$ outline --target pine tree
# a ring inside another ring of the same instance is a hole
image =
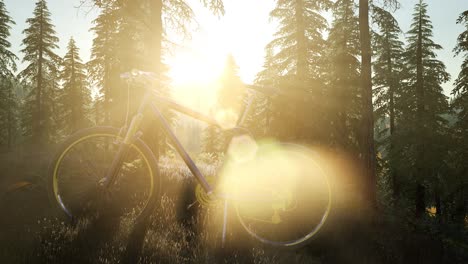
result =
[[[360,62],[358,57],[360,53],[360,47],[358,21],[355,12],[356,8],[353,0],[338,0],[333,7],[333,13],[334,17],[328,39],[328,52],[327,57],[328,61],[327,76],[327,86],[326,95],[327,105],[326,118],[329,122],[328,126],[325,130],[330,132],[330,140],[332,145],[344,149],[353,153],[358,153],[359,149],[358,140],[360,133],[360,119],[362,111],[362,101],[360,97]]]
[[[415,7],[411,27],[407,34],[408,45],[404,56],[408,67],[408,87],[403,91],[401,96],[402,118],[401,125],[397,129],[402,132],[397,140],[403,144],[401,153],[402,161],[398,163],[408,175],[415,175],[412,179],[416,186],[415,205],[415,212],[418,217],[422,216],[426,209],[428,187],[438,190],[440,169],[445,166],[447,147],[447,122],[442,115],[448,113],[448,101],[442,90],[441,84],[449,80],[450,76],[445,70],[445,66],[441,61],[437,60],[435,51],[443,48],[432,40],[432,25],[427,12],[427,4],[421,0]]]
[[[239,69],[232,54],[228,54],[223,71],[223,72],[218,81],[219,89],[217,95],[216,110],[215,117],[218,122],[221,129],[211,125],[204,129],[204,142],[212,147],[205,146],[207,148],[221,150],[225,149],[228,145],[232,136],[229,132],[224,130],[234,127],[239,120],[241,112],[243,111],[242,107],[245,96],[245,87],[238,74]]]
[[[7,11],[3,0],[0,0],[0,80],[0,142],[7,145],[8,149],[12,146],[17,123],[17,109],[18,105],[14,90],[14,71],[16,71],[16,64],[14,60],[18,58],[10,51],[11,45],[8,39],[10,35],[11,26],[14,22]]]
[[[1,60],[0,67],[0,78],[12,77],[15,70],[16,72],[16,65],[15,61],[17,58],[14,53],[10,51],[11,45],[8,39],[10,34],[11,25],[15,24],[9,15],[8,11],[7,11],[3,0],[0,0],[0,62]]]
[[[23,71],[18,75],[31,87],[25,104],[23,124],[23,131],[26,135],[31,136],[33,143],[46,142],[51,141],[53,134],[54,112],[55,107],[54,104],[56,93],[57,85],[56,85],[58,69],[57,68],[60,63],[60,57],[54,53],[54,49],[58,48],[57,44],[58,39],[50,18],[50,14],[45,0],[38,0],[32,18],[26,19],[29,27],[23,31],[25,37],[22,43],[24,47],[21,51],[24,55],[23,62],[29,63]]]
[[[94,118],[98,124],[103,123],[107,124],[111,123],[111,113],[113,109],[113,105],[118,105],[113,102],[113,96],[117,87],[117,79],[119,74],[117,60],[117,42],[118,14],[114,5],[105,5],[102,9],[98,17],[93,22],[95,26],[91,29],[95,35],[91,52],[91,59],[87,65],[89,69],[89,76],[91,80],[99,89],[99,94],[96,99],[95,108],[102,110],[94,112],[97,116]]]
[[[85,67],[80,58],[79,54],[79,50],[72,37],[68,43],[67,52],[63,60],[63,68],[61,74],[61,78],[63,82],[63,90],[61,96],[61,111],[64,124],[63,123],[66,134],[70,134],[75,131],[86,126],[89,122],[88,114],[90,105],[90,90],[87,88]]]
[[[313,1],[309,0],[289,1],[277,1],[276,6],[270,13],[270,17],[279,22],[279,27],[272,41],[265,47],[269,58],[267,67],[261,74],[264,82],[266,74],[271,78],[269,82],[276,85],[285,94],[289,94],[293,98],[301,98],[291,103],[278,97],[271,99],[271,120],[270,134],[280,138],[313,141],[317,136],[315,132],[320,131],[319,116],[323,111],[319,103],[323,92],[320,84],[323,80],[323,53],[326,44],[323,34],[327,27],[327,20],[319,13],[329,8],[331,2],[327,0]]]
[[[254,96],[250,112],[248,115],[244,125],[251,131],[256,138],[263,137],[270,133],[269,131],[271,126],[272,106],[271,97],[265,95],[255,91],[252,96]],[[278,82],[280,74],[274,64],[273,57],[273,51],[270,49],[266,49],[266,54],[264,60],[263,70],[258,73],[254,81],[255,85],[263,87],[279,87]]]
[[[378,7],[374,7],[374,20],[378,26],[379,32],[374,33],[375,50],[376,58],[374,64],[374,76],[373,80],[374,86],[374,103],[376,118],[381,120],[390,126],[379,131],[383,138],[383,146],[386,152],[389,165],[393,194],[395,199],[398,199],[399,193],[399,185],[395,166],[393,166],[395,157],[399,154],[395,147],[395,143],[396,123],[401,113],[396,106],[400,96],[402,87],[404,78],[405,66],[402,59],[404,51],[403,42],[399,40],[401,33],[398,23],[389,11],[383,9]]]
[[[245,90],[243,83],[238,74],[239,69],[236,63],[232,54],[229,54],[226,60],[224,69],[219,81],[220,88],[218,91],[217,102],[220,107],[225,109],[229,109],[235,112],[235,113],[239,113],[241,105]]]
[[[464,59],[458,77],[455,81],[455,87],[451,93],[455,97],[452,104],[453,109],[456,114],[457,118],[453,128],[454,145],[453,158],[455,176],[456,178],[452,181],[458,183],[455,187],[451,188],[450,192],[452,195],[454,204],[453,217],[459,224],[463,225],[466,218],[467,204],[467,191],[466,193],[468,167],[467,163],[468,157],[468,150],[466,146],[468,146],[468,10],[462,13],[457,20],[457,23],[465,26],[465,31],[460,34],[457,39],[457,44],[454,50],[455,54],[458,55],[462,54]]]

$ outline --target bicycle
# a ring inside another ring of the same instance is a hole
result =
[[[219,200],[224,202],[223,244],[226,235],[227,203],[233,201],[237,216],[243,228],[254,238],[269,245],[290,247],[302,245],[311,239],[321,228],[327,219],[331,206],[331,191],[326,175],[307,150],[292,144],[266,144],[253,150],[253,156],[245,160],[237,161],[229,160],[222,167],[226,180],[221,180],[214,184],[205,177],[177,138],[161,111],[161,106],[171,109],[209,124],[219,126],[217,121],[208,116],[181,105],[171,99],[165,97],[150,87],[159,81],[155,74],[141,71],[135,71],[121,75],[126,81],[143,83],[145,91],[137,111],[133,116],[129,125],[125,125],[120,129],[109,127],[94,127],[81,130],[72,135],[63,143],[52,162],[48,186],[49,197],[54,205],[69,218],[73,219],[86,214],[91,206],[89,201],[117,199],[119,214],[133,214],[138,220],[147,218],[156,208],[161,187],[157,161],[152,151],[142,139],[140,129],[145,112],[149,108],[156,118],[171,144],[181,157],[197,181],[197,197],[205,201]],[[242,126],[250,110],[254,98],[253,93],[249,93],[248,100],[244,105],[236,125],[229,129],[237,138],[249,137],[249,130]],[[256,86],[247,86],[251,90],[269,95],[278,91]]]

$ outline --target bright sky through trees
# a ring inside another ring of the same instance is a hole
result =
[[[170,74],[173,79],[175,86],[186,86],[191,83],[202,85],[213,80],[220,73],[227,54],[232,53],[240,69],[239,74],[244,82],[251,83],[261,69],[263,62],[265,44],[270,40],[275,29],[276,23],[269,21],[268,15],[274,6],[274,1],[229,0],[225,1],[226,13],[224,17],[219,18],[214,16],[202,7],[198,0],[190,0],[198,22],[197,30],[192,33],[192,38],[183,40],[173,47],[171,54],[166,55],[166,61],[172,68]],[[97,11],[84,7],[80,9],[75,8],[79,5],[79,0],[47,0],[60,42],[60,55],[64,55],[67,41],[73,36],[82,53],[82,57],[85,62],[89,57],[89,51],[92,44],[92,33],[88,31]],[[458,73],[462,58],[454,58],[452,50],[455,45],[457,36],[464,28],[460,25],[456,25],[455,21],[459,14],[468,8],[468,0],[452,0],[448,1],[434,0],[428,0],[428,10],[434,26],[434,40],[442,45],[444,49],[438,52],[440,59],[446,64],[448,72],[452,75],[453,80]],[[13,26],[11,40],[14,53],[18,54],[21,48],[20,43],[23,36],[22,31],[26,27],[25,20],[31,16],[35,1],[31,0],[5,0],[6,7],[17,24]],[[396,12],[396,16],[404,33],[409,29],[412,10],[416,0],[402,1],[401,9]],[[447,95],[452,90],[452,81],[444,84],[444,89]],[[25,65],[19,64],[20,70]]]

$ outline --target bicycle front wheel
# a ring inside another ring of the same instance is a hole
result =
[[[237,172],[237,178],[242,177],[247,178],[238,180],[235,196],[240,198],[236,205],[237,216],[242,226],[251,236],[264,243],[275,246],[296,247],[304,244],[317,234],[324,224],[330,211],[331,205],[331,190],[326,175],[316,160],[316,156],[305,148],[297,145],[296,144],[271,144],[262,146],[258,149],[256,157],[242,165],[242,170]]]
[[[107,188],[102,187],[102,182],[118,151],[123,139],[119,136],[118,129],[109,127],[95,127],[79,131],[70,137],[60,148],[51,164],[48,185],[49,196],[53,204],[69,218],[76,218],[90,214],[99,214],[113,212],[120,216],[136,218],[141,217],[146,217],[153,209],[159,193],[160,180],[155,159],[148,146],[138,139],[133,142],[123,158],[114,182]],[[101,212],[105,209],[109,212]]]

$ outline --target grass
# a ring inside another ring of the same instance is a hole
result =
[[[255,242],[238,227],[234,217],[228,219],[228,231],[226,247],[221,247],[222,209],[218,207],[202,208],[196,204],[187,209],[188,205],[193,204],[195,183],[188,169],[178,160],[166,157],[161,159],[160,170],[163,181],[160,204],[146,224],[135,225],[133,214],[119,219],[111,214],[92,219],[84,219],[75,223],[69,223],[58,218],[56,212],[51,209],[44,186],[48,157],[41,153],[36,156],[27,151],[4,157],[0,153],[0,170],[2,174],[0,181],[1,198],[0,203],[0,263],[266,263],[341,263],[466,263],[467,252],[464,246],[456,245],[450,248],[424,233],[415,233],[403,224],[404,220],[392,212],[381,211],[380,222],[368,223],[361,221],[359,211],[346,209],[345,204],[336,203],[325,227],[309,245],[295,250],[283,250],[263,246]],[[203,157],[198,162],[203,173],[212,176],[219,164]],[[19,181],[27,181],[32,183],[16,190],[7,192],[9,185]]]
[[[102,215],[94,219],[83,219],[75,223],[70,223],[60,218],[51,210],[44,187],[45,167],[46,157],[36,161],[27,160],[20,156],[10,162],[9,166],[1,169],[8,174],[35,175],[27,179],[35,184],[5,194],[0,202],[0,210],[7,213],[0,221],[1,226],[0,241],[0,259],[2,263],[135,263],[135,259],[140,263],[319,263],[315,257],[293,251],[279,252],[275,249],[263,248],[244,235],[232,224],[234,219],[229,218],[228,238],[224,249],[221,245],[222,218],[220,214],[223,208],[203,208],[196,204],[188,210],[187,206],[194,202],[194,182],[188,169],[179,161],[166,157],[161,159],[160,169],[163,182],[162,195],[159,206],[146,225],[135,225],[132,215],[120,218],[109,215]],[[213,175],[218,164],[214,163],[205,163],[200,166],[205,175]],[[23,177],[15,175],[11,182]],[[30,166],[21,167],[20,163],[26,163]],[[141,249],[137,246],[141,242]]]

